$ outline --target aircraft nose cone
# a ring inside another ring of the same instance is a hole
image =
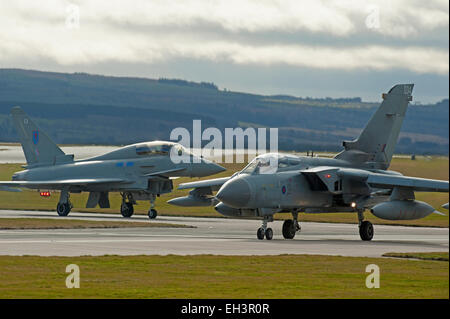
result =
[[[251,190],[248,182],[241,178],[232,179],[225,183],[220,189],[216,196],[220,201],[227,205],[231,207],[237,208],[241,208],[246,207],[250,199],[251,195]]]

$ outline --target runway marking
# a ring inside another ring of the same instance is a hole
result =
[[[269,255],[289,253],[300,254],[307,253],[331,255],[380,257],[384,252],[393,251],[403,252],[412,251],[448,251],[449,228],[415,227],[383,225],[376,225],[376,237],[370,242],[364,242],[360,240],[356,224],[304,222],[303,231],[293,240],[284,240],[281,234],[281,221],[273,221],[274,239],[270,241],[256,239],[255,232],[260,222],[256,220],[241,220],[237,219],[165,216],[158,218],[157,222],[180,223],[197,226],[197,228],[131,228],[126,226],[122,228],[50,229],[28,229],[0,230],[0,255],[16,254],[77,256],[91,253],[95,255],[114,254],[126,255],[141,254],[155,254],[162,255],[171,254],[190,255],[194,254]],[[78,220],[114,220],[128,222],[150,222],[146,216],[136,216],[128,220],[116,215],[74,213],[69,219]],[[0,211],[0,217],[25,217],[33,217],[46,218],[42,214],[12,211],[10,214]],[[59,216],[50,216],[50,218],[62,220]]]

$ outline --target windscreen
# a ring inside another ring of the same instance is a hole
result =
[[[279,169],[287,168],[287,167],[300,164],[300,160],[293,156],[285,156],[278,154],[268,153],[257,157],[246,166],[240,173],[245,174],[264,174],[275,173]]]
[[[156,145],[144,145],[138,146],[136,147],[136,151],[137,155],[146,156],[164,155],[168,155],[171,147],[171,145],[165,144],[160,144]]]

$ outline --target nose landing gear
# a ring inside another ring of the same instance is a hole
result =
[[[262,227],[260,227],[257,231],[257,237],[259,240],[263,240],[265,236],[265,229]]]
[[[267,227],[267,223],[273,220],[268,220],[271,218],[267,217],[264,217],[263,224],[257,231],[257,237],[259,240],[263,240],[264,238],[264,236],[267,240],[271,240],[273,237],[273,231],[272,229]]]

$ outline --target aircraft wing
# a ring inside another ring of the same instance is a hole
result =
[[[82,186],[103,184],[114,183],[130,183],[130,181],[122,179],[106,178],[102,178],[98,179],[73,179],[57,180],[35,181],[0,181],[0,191],[11,191],[12,188],[25,188],[38,189],[42,188],[55,189],[60,189],[64,187],[71,186]]]
[[[343,169],[339,169],[337,173],[340,177],[351,179],[355,179],[359,181],[365,181],[370,186],[376,188],[392,188],[396,187],[407,188],[414,191],[433,192],[449,192],[449,182],[447,181],[438,180],[413,177],[398,175],[392,175],[369,172],[363,170]]]
[[[174,173],[186,170],[186,168],[182,167],[184,168],[179,168],[164,170],[150,173],[142,175],[146,177],[151,177],[163,175],[167,174],[170,175],[172,173]]]
[[[436,192],[449,192],[449,182],[447,181],[429,179],[405,176],[393,172],[384,174],[361,169],[344,168],[323,166],[300,171],[303,175],[307,177],[313,187],[317,190],[327,190],[331,192],[339,191],[339,180],[350,180],[359,191],[367,191],[369,187],[385,189],[392,189],[396,188],[407,189],[411,191]]]

